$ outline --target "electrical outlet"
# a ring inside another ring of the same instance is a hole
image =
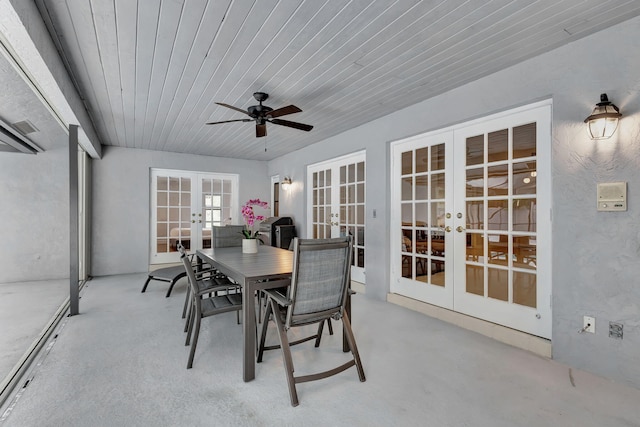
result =
[[[583,332],[595,333],[595,318],[590,316],[584,316],[583,321]]]
[[[623,337],[623,325],[620,323],[613,322],[609,322],[609,337],[618,339],[622,339]]]

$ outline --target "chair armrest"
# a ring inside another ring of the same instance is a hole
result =
[[[276,290],[273,290],[269,289],[267,290],[263,290],[264,293],[269,297],[275,300],[280,306],[284,306],[285,307],[291,305],[292,301],[288,298]]]

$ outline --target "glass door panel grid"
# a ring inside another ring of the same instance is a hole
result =
[[[340,199],[339,207],[340,211],[339,217],[340,231],[341,235],[351,235],[353,238],[353,256],[352,265],[359,267],[364,268],[365,250],[364,232],[365,220],[365,162],[359,162],[341,166],[339,171],[340,177],[339,185]]]
[[[334,217],[331,211],[331,181],[332,177],[331,169],[315,172],[312,177],[313,183],[312,208],[313,238],[331,238],[331,227],[334,222]]]
[[[401,266],[402,276],[437,286],[445,286],[445,246],[444,229],[445,207],[445,173],[444,144],[438,144],[402,153],[401,168],[401,223],[402,245]]]
[[[473,294],[536,308],[536,176],[536,123],[530,123],[467,138],[466,187],[466,291]]]
[[[157,199],[157,218],[156,225],[157,229],[156,248],[157,253],[161,253],[176,252],[178,243],[182,242],[188,244],[190,238],[191,188],[191,179],[183,177],[157,176],[157,189],[156,193]]]
[[[202,223],[202,248],[211,248],[212,227],[231,224],[232,218],[231,210],[232,196],[232,181],[228,179],[208,178],[201,178],[201,211],[198,215],[198,221]]]

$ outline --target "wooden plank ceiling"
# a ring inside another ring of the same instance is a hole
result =
[[[79,89],[104,145],[248,159],[267,160],[301,148],[383,116],[640,14],[640,2],[636,0],[499,0],[489,1],[469,0],[113,0],[35,0]],[[311,133],[267,123],[267,137],[256,139],[254,122],[237,122],[206,126],[206,122],[248,118],[241,113],[214,103],[226,103],[242,109],[257,104],[252,94],[258,90],[270,94],[265,104],[276,109],[293,103],[304,111],[280,118],[315,126]]]

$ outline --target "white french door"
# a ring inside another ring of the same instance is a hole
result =
[[[392,252],[392,276],[391,291],[545,338],[551,338],[551,261],[550,176],[551,102],[542,102],[438,132],[431,133],[396,142],[392,146]]]
[[[211,230],[213,225],[233,224],[237,217],[237,198],[238,176],[234,174],[200,173],[196,172],[158,169],[151,169],[151,225],[150,264],[179,262],[177,246],[180,242],[190,253],[198,249],[211,247]]]
[[[351,274],[354,281],[365,283],[365,159],[366,153],[363,151],[332,160],[308,166],[307,171],[307,188],[311,189],[307,194],[308,215],[307,220],[307,236],[314,238],[328,238],[349,235],[353,236],[354,249]]]
[[[395,277],[391,291],[453,310],[453,272],[450,268],[453,264],[453,256],[451,251],[453,236],[450,232],[450,224],[445,225],[445,221],[451,218],[451,207],[453,203],[453,157],[451,151],[454,136],[450,132],[416,137],[394,146],[393,166],[394,176],[392,193],[393,197],[392,221],[393,227],[391,250],[394,255],[393,273]]]

